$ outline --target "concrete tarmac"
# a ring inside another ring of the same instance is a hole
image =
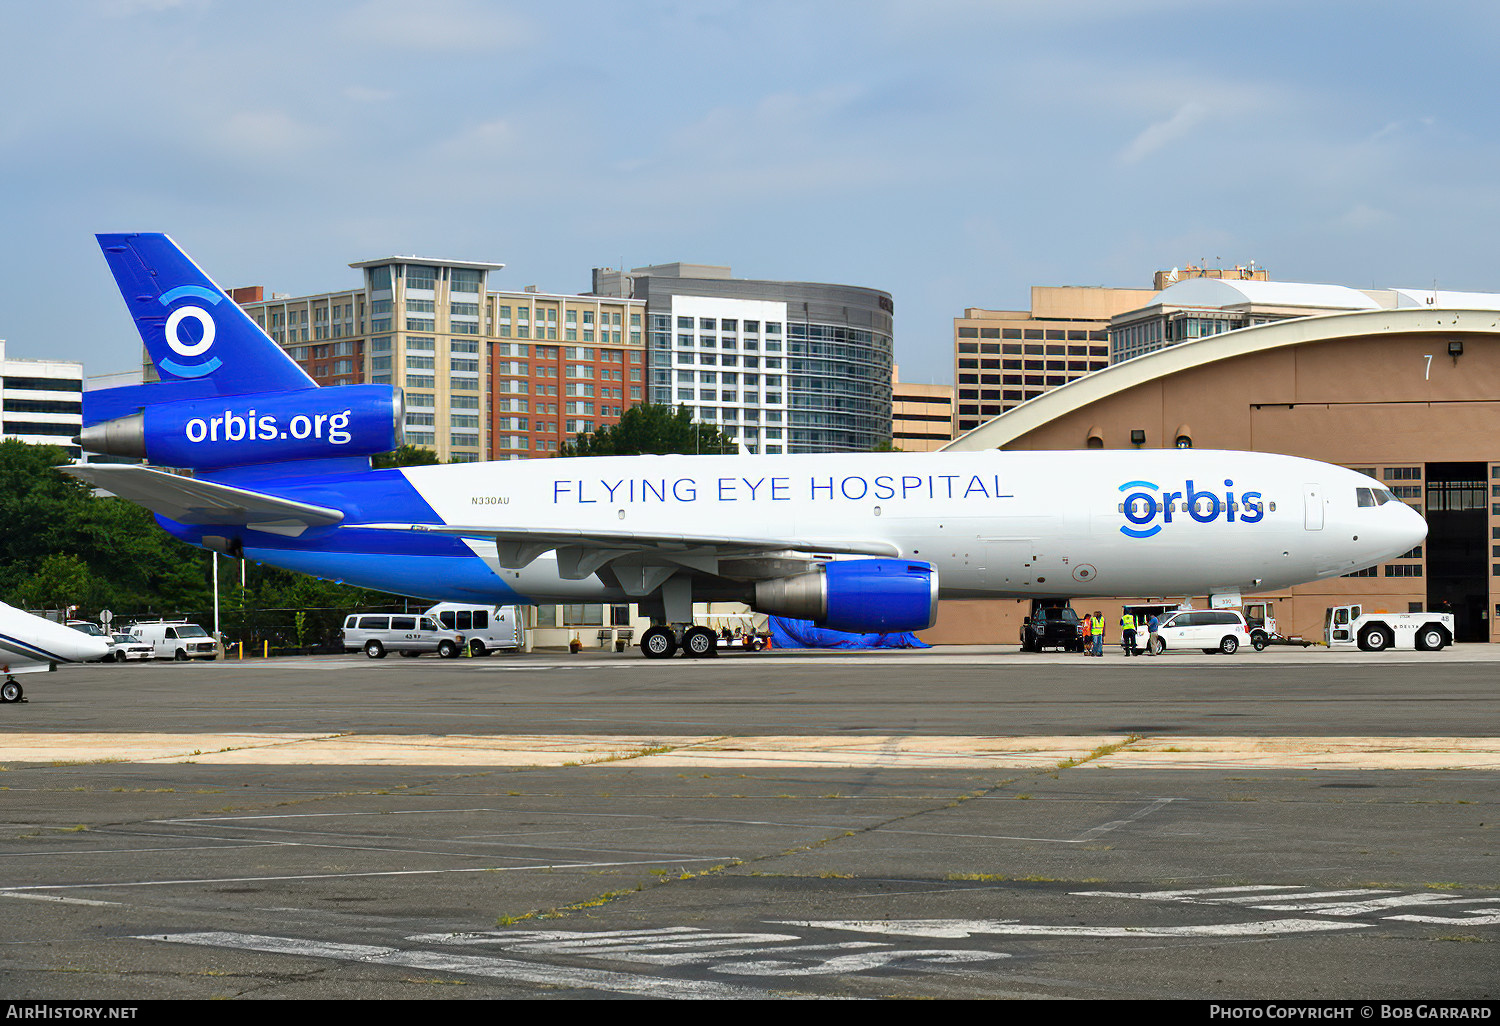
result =
[[[29,703],[0,707],[0,992],[11,998],[885,997],[1426,998],[1465,1001],[1493,998],[1500,978],[1500,874],[1497,870],[1500,698],[1491,649],[1466,645],[1433,656],[1299,651],[1100,660],[989,649],[877,654],[772,654],[652,663],[633,653],[371,661],[362,657],[88,667],[23,678]]]

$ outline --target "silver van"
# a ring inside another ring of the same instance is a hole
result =
[[[371,659],[383,658],[388,651],[394,651],[405,657],[416,657],[425,652],[436,652],[441,658],[455,658],[463,651],[464,635],[444,627],[433,617],[415,614],[352,614],[346,618],[341,634],[344,649],[349,652],[361,650]]]

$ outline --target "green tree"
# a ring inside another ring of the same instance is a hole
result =
[[[84,606],[95,597],[95,583],[87,565],[75,555],[53,552],[42,559],[38,568],[15,589],[14,598],[19,605],[30,608],[67,610],[71,606]]]
[[[434,450],[409,444],[405,444],[392,452],[377,454],[371,457],[371,464],[374,469],[381,469],[430,465],[436,465],[442,462]]]
[[[655,454],[736,453],[738,449],[735,441],[726,437],[715,426],[693,422],[691,410],[684,406],[673,408],[667,405],[643,404],[627,409],[618,424],[605,426],[594,432],[578,434],[574,440],[561,446],[559,456],[603,456]]]

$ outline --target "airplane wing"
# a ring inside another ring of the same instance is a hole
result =
[[[617,562],[631,568],[627,573],[645,572],[646,581],[654,576],[649,566],[679,566],[715,574],[721,573],[723,562],[739,561],[741,572],[734,576],[762,576],[754,570],[754,560],[766,560],[766,577],[787,574],[784,560],[850,554],[900,558],[901,548],[891,541],[811,538],[785,538],[649,532],[627,530],[505,527],[489,525],[453,525],[406,523],[379,523],[357,525],[367,529],[440,534],[494,543],[499,566],[514,570],[522,569],[545,552],[556,551],[560,576],[577,581]]]
[[[59,468],[64,472],[179,523],[199,525],[245,525],[257,530],[296,537],[309,527],[338,524],[345,518],[341,510],[282,498],[218,483],[185,477],[138,465],[100,464],[79,464]]]

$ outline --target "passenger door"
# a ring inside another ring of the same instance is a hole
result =
[[[1321,531],[1324,526],[1324,502],[1323,491],[1319,483],[1304,483],[1305,529],[1311,531]]]

